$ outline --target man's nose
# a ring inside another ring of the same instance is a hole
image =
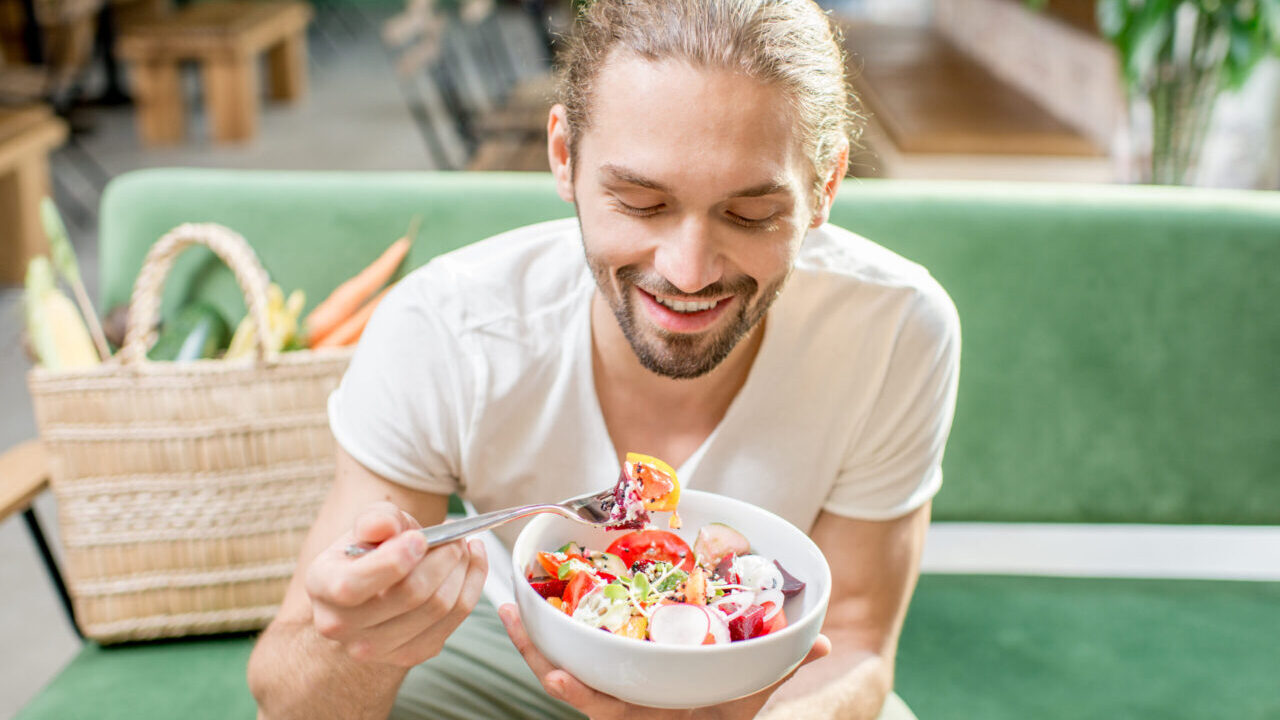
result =
[[[722,259],[718,243],[707,221],[699,218],[690,218],[681,223],[674,234],[666,237],[660,242],[655,254],[655,270],[682,292],[693,294],[721,279],[723,272]]]

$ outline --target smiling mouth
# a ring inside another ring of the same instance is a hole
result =
[[[710,301],[685,301],[671,300],[663,298],[650,294],[650,296],[659,304],[673,311],[684,314],[693,314],[713,309],[719,305],[722,300]]]

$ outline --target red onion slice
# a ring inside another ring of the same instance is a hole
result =
[[[770,620],[782,610],[784,596],[780,589],[769,589],[760,591],[756,596],[756,600],[757,604],[763,605],[768,602],[773,602],[773,607],[767,611],[765,618],[766,621]]]

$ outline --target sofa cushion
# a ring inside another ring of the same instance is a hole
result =
[[[1129,720],[1200,720],[1207,718],[1254,720],[1280,718],[1280,688],[1276,676],[1280,653],[1280,583],[1211,581],[924,575],[915,594],[900,643],[896,690],[921,718],[933,720],[1027,720],[1033,718],[1125,718]]]
[[[103,647],[89,642],[60,674],[15,716],[15,720],[240,720],[256,717],[256,705],[248,689],[246,677],[247,664],[254,640],[249,634],[188,640],[151,642]]]

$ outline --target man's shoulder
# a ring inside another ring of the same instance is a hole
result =
[[[850,323],[870,322],[887,330],[900,329],[903,321],[928,324],[944,336],[957,330],[956,310],[947,292],[923,265],[906,258],[864,237],[838,226],[827,224],[807,233],[796,263],[797,277],[791,281],[798,286],[802,304],[820,307],[826,314],[841,316]]]
[[[419,302],[435,309],[445,321],[459,330],[469,330],[496,323],[523,321],[555,310],[580,287],[588,275],[582,253],[579,229],[575,218],[565,218],[517,228],[473,243],[435,258],[406,278]]]
[[[926,268],[862,236],[841,227],[828,223],[810,231],[806,236],[797,259],[797,269],[806,272],[827,274],[853,282],[890,288],[895,287],[931,286],[936,284]]]

